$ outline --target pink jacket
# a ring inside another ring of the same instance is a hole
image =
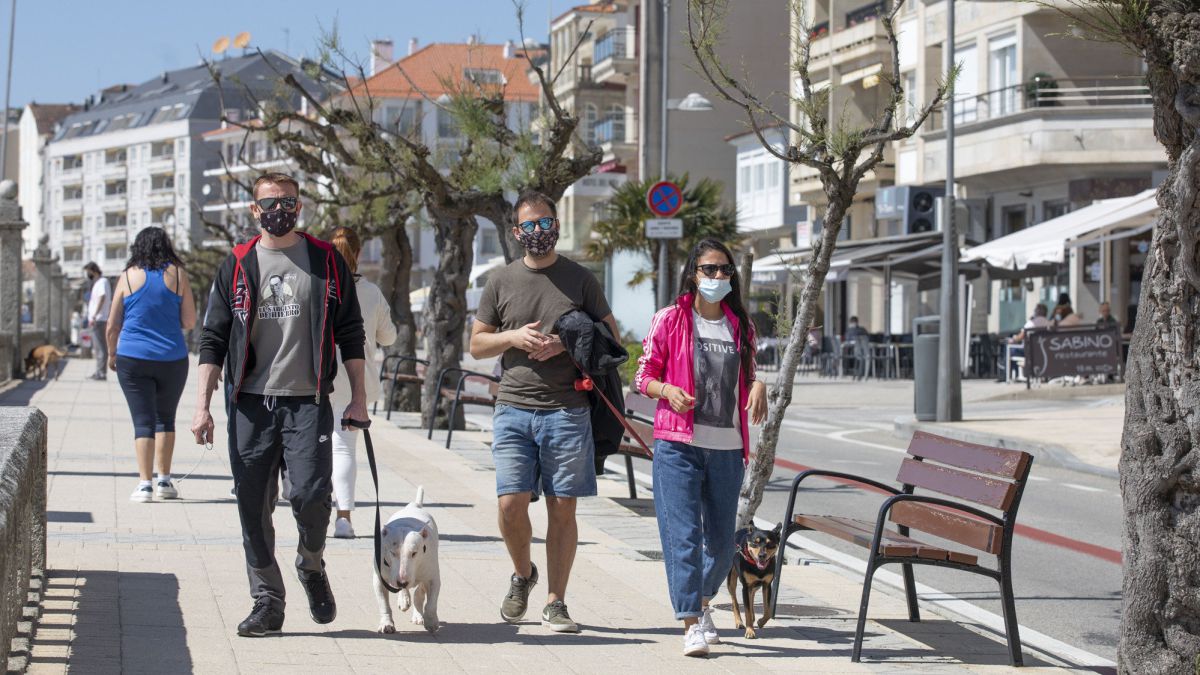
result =
[[[694,378],[693,311],[694,295],[686,294],[678,297],[675,304],[659,310],[652,319],[650,329],[643,342],[643,354],[640,358],[634,384],[637,390],[647,396],[646,385],[653,380],[658,380],[681,388],[690,394],[695,393]],[[654,421],[654,438],[692,444],[694,433],[692,410],[682,414],[674,411],[666,400],[659,398]],[[743,372],[739,378],[738,407],[743,445],[743,458],[748,462],[749,452],[748,415],[746,411],[750,384],[755,378],[753,367],[750,373]],[[741,349],[739,321],[725,302],[721,303],[730,325],[736,349]],[[753,345],[754,335],[752,326],[750,336]]]

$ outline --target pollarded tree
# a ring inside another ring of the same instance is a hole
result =
[[[1158,193],[1159,212],[1149,251],[1127,367],[1126,412],[1119,469],[1124,512],[1123,605],[1118,667],[1121,673],[1171,674],[1200,671],[1200,330],[1200,133],[1200,5],[1194,0],[1074,0],[1068,13],[1080,31],[1099,40],[1123,42],[1144,59],[1147,66],[1146,78],[1153,104],[1155,137],[1165,148],[1169,172]]]
[[[723,21],[729,5],[725,0],[688,0],[688,38],[699,68],[721,97],[743,109],[745,121],[766,150],[779,159],[814,170],[818,174],[827,202],[823,205],[824,226],[812,252],[812,259],[801,275],[800,303],[786,340],[777,380],[768,393],[768,414],[757,443],[753,462],[742,486],[738,514],[738,528],[751,523],[773,471],[780,428],[793,394],[793,381],[842,225],[864,177],[881,163],[888,145],[913,135],[935,109],[946,101],[953,72],[938,84],[933,96],[908,120],[901,119],[906,96],[899,73],[899,54],[894,22],[904,0],[895,1],[877,19],[885,29],[891,58],[880,78],[887,91],[886,103],[864,124],[855,124],[843,116],[832,120],[828,110],[830,87],[818,89],[810,72],[811,28],[804,11],[805,0],[791,0],[791,71],[799,89],[793,101],[801,116],[797,121],[775,112],[762,95],[752,90],[745,75],[733,72],[719,55]],[[789,143],[783,149],[767,140],[763,129],[777,124],[789,132]]]
[[[677,279],[659,280],[653,263],[657,254],[658,240],[647,239],[643,222],[653,217],[646,200],[647,191],[660,179],[652,178],[642,181],[628,182],[617,188],[609,203],[606,215],[592,226],[592,237],[585,246],[585,251],[590,260],[604,260],[619,252],[639,252],[647,256],[647,266],[634,274],[628,281],[630,287],[636,286],[649,279],[668,284],[668,291],[672,291]],[[684,238],[669,241],[667,269],[674,269],[685,260],[697,242],[708,237],[735,244],[742,238],[737,229],[737,215],[734,207],[722,203],[722,187],[720,183],[704,177],[692,186],[689,175],[685,174],[676,180],[683,193],[683,205],[676,217],[683,220]]]

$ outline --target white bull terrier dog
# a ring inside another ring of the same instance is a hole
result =
[[[399,587],[398,609],[403,612],[412,607],[411,623],[423,626],[430,633],[437,632],[439,625],[437,604],[440,587],[440,572],[438,558],[438,531],[435,521],[423,507],[424,488],[419,486],[415,499],[391,517],[381,529],[381,562],[379,574],[373,574],[380,615],[379,633],[395,633],[395,627],[389,602],[389,592],[380,578],[380,573],[392,587]]]

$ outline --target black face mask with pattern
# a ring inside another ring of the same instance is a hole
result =
[[[297,224],[298,214],[296,211],[285,211],[279,208],[261,212],[259,219],[262,229],[274,236],[279,237],[284,236],[293,230]]]
[[[557,226],[548,231],[537,228],[532,232],[518,231],[517,240],[535,259],[545,257],[555,246],[559,238],[559,229]]]

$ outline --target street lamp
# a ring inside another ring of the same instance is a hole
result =
[[[962,420],[961,363],[959,344],[958,268],[957,235],[954,220],[955,207],[954,202],[954,84],[951,80],[944,114],[946,131],[946,172],[942,238],[943,242],[940,305],[938,382],[936,402],[936,421],[941,422],[953,422]],[[951,73],[954,66],[955,40],[955,0],[948,0],[946,4],[947,37],[944,51],[945,73]]]

